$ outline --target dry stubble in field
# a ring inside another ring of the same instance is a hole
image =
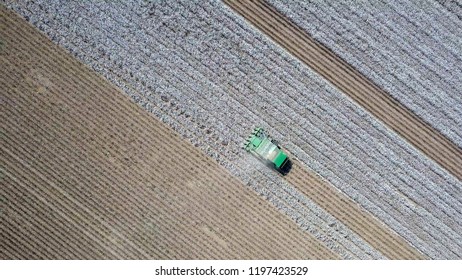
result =
[[[220,166],[133,103],[119,91],[55,45],[11,11],[1,7],[1,37],[4,43],[1,52],[1,87],[6,90],[2,94],[1,127],[3,132],[1,164],[4,169],[0,192],[4,200],[0,224],[1,246],[1,258],[85,258],[288,258],[338,258],[334,254],[230,175]]]

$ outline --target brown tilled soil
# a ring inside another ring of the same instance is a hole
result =
[[[336,56],[329,50],[314,40],[309,35],[264,1],[224,0],[228,5],[265,34],[296,57],[316,71],[347,95],[400,135],[459,179],[462,179],[462,149],[457,146],[394,99],[384,91],[375,85],[360,73]]]
[[[1,259],[20,258],[44,259],[67,258],[143,258],[242,258],[246,259],[287,258],[338,258],[334,254],[234,178],[214,162],[136,105],[110,84],[78,62],[13,13],[0,6],[0,44],[1,132],[1,176],[0,255]],[[406,250],[396,256],[409,257],[412,251]]]
[[[286,177],[289,182],[295,186],[316,203],[347,226],[367,242],[379,251],[385,256],[391,259],[426,259],[423,255],[412,247],[403,239],[393,232],[386,226],[367,212],[362,209],[353,201],[330,184],[313,172],[307,169],[302,167],[300,162],[294,161],[292,170]]]

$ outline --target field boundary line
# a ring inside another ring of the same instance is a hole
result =
[[[396,100],[390,95],[329,50],[292,22],[288,18],[264,1],[259,0],[253,1],[223,0],[230,8],[242,16],[255,27],[299,60],[310,67],[358,104],[428,157],[433,160],[455,177],[462,181],[462,149],[455,144]]]

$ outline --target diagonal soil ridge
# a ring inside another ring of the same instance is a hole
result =
[[[391,259],[425,259],[425,257],[401,237],[399,236],[384,224],[378,220],[345,195],[339,191],[332,185],[313,172],[303,167],[301,163],[295,160],[291,171],[286,177],[287,181],[294,185],[302,192],[332,215],[342,222],[372,246],[378,250],[387,257]]]
[[[329,259],[338,257],[312,236],[305,232],[226,171],[214,161],[132,102],[116,88],[61,49],[14,13],[0,6],[0,36],[2,43],[0,51],[1,127],[0,165],[2,169],[0,195],[4,200],[0,222],[0,258],[61,259],[83,258],[136,259],[142,258],[251,259],[299,259],[304,258]]]
[[[313,69],[381,121],[388,127],[400,135],[415,147],[459,179],[462,179],[462,149],[456,145],[393,98],[383,90],[377,86],[348,64],[325,47],[316,41],[274,8],[264,1],[254,1],[224,0],[224,2],[258,29],[301,61]]]

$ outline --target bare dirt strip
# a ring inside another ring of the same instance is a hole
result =
[[[317,42],[273,7],[264,1],[224,0],[224,2],[260,30],[293,55],[312,68],[355,101],[396,132],[459,179],[462,179],[462,149],[453,143],[432,127],[423,121],[384,91],[370,81],[356,70],[339,58],[329,50]]]
[[[1,172],[0,259],[27,258],[36,259],[75,258],[91,259],[96,258],[178,258],[217,259],[229,258],[258,259],[302,258],[331,259],[337,256],[229,174],[219,165],[132,102],[117,89],[73,58],[12,12],[0,6],[0,29],[1,144],[0,168]]]
[[[294,160],[293,170],[286,176],[287,180],[324,209],[343,223],[388,258],[393,259],[424,259],[425,257],[403,239],[374,217],[362,209],[353,201],[315,173],[303,167],[300,162]]]

